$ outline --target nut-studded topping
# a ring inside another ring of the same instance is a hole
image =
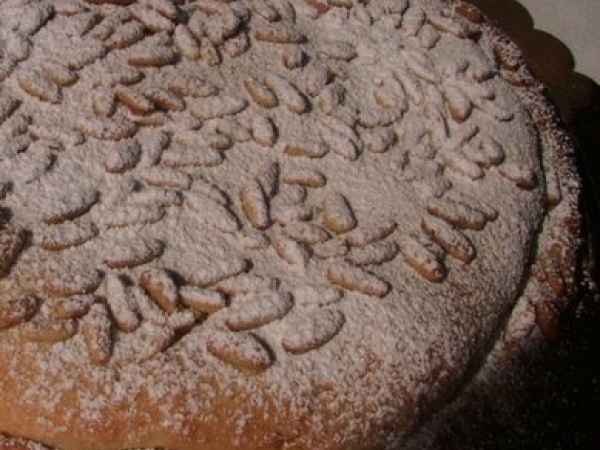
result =
[[[109,154],[105,162],[105,167],[108,173],[122,173],[135,167],[140,160],[141,152],[141,148],[139,144],[136,140],[123,140],[113,145]]]
[[[349,9],[353,7],[354,3],[353,0],[327,0],[327,3],[332,6],[336,7],[345,8]]]
[[[103,365],[107,364],[111,356],[112,348],[112,322],[110,318],[109,313],[105,305],[101,303],[96,303],[91,308],[89,312],[81,322],[80,327],[86,343],[90,359],[94,363],[98,365]]]
[[[286,154],[292,157],[321,158],[327,154],[330,148],[322,141],[317,142],[302,142],[290,144],[286,144],[284,151]]]
[[[367,150],[374,153],[383,153],[390,149],[390,148],[394,143],[396,139],[394,131],[388,128],[374,128],[374,129],[363,131],[361,134],[361,138],[364,143]]]
[[[138,312],[142,319],[157,325],[165,325],[168,320],[168,316],[147,294],[143,289],[137,286],[133,286],[129,289],[132,295]]]
[[[56,321],[44,316],[40,314],[30,321],[24,324],[20,331],[24,339],[31,342],[48,343],[55,343],[65,341],[73,337],[77,331],[77,323],[73,320]]]
[[[178,17],[179,12],[176,1],[168,0],[143,0],[144,5],[145,4],[150,8],[155,10],[162,15],[167,18],[174,20]]]
[[[481,140],[478,145],[474,144],[469,144],[463,148],[463,152],[466,158],[475,163],[486,168],[501,164],[505,158],[505,153],[503,147],[496,141],[493,138],[489,137]]]
[[[150,206],[181,206],[183,201],[182,197],[179,192],[175,191],[157,189],[153,189],[145,189],[139,192],[132,193],[128,198],[128,203],[133,205]]]
[[[111,36],[105,41],[107,46],[112,49],[122,49],[130,46],[143,39],[145,36],[144,26],[139,22],[135,21],[131,21],[121,26],[111,34]]]
[[[116,99],[113,91],[107,88],[99,87],[92,94],[93,109],[96,114],[102,117],[108,118],[113,115],[116,111]]]
[[[180,289],[179,294],[182,302],[194,311],[201,313],[211,314],[226,307],[227,305],[225,297],[221,292],[190,286],[185,286]]]
[[[330,282],[335,285],[348,290],[357,292],[368,296],[383,297],[389,293],[390,289],[389,284],[376,276],[360,268],[340,262],[334,262],[327,271],[327,277]]]
[[[268,25],[261,25],[257,27],[254,36],[258,41],[263,41],[276,44],[295,44],[304,42],[305,38],[304,34],[288,25],[280,24],[270,24]]]
[[[210,66],[218,66],[222,62],[220,53],[213,43],[207,39],[202,39],[200,48],[201,58],[204,62]]]
[[[279,284],[278,280],[273,278],[247,273],[243,273],[231,278],[219,282],[215,287],[218,291],[226,294],[229,296],[235,296],[241,294],[245,294],[250,292],[254,292],[270,290],[278,288]]]
[[[243,232],[240,238],[240,243],[243,248],[249,250],[259,250],[266,249],[269,245],[269,240],[267,236],[263,233],[256,231],[251,230],[249,231]]]
[[[159,88],[152,88],[144,91],[144,95],[156,106],[161,109],[169,111],[183,111],[186,105],[185,105],[184,101],[174,94],[165,89]]]
[[[124,116],[116,114],[109,119],[88,117],[84,116],[79,119],[77,125],[79,129],[84,135],[101,140],[108,140],[117,141],[123,139],[132,137],[137,132],[137,127],[134,122],[133,122]]]
[[[250,42],[247,34],[243,33],[239,33],[239,34],[227,40],[224,44],[223,49],[230,57],[234,58],[240,56],[248,50],[250,46]]]
[[[475,196],[458,191],[457,190],[449,192],[448,199],[454,202],[469,206],[473,209],[477,210],[484,214],[485,218],[489,221],[493,221],[497,219],[499,214],[497,210],[484,201],[476,198]]]
[[[255,141],[259,144],[266,147],[273,147],[276,141],[277,137],[277,131],[273,122],[270,118],[259,115],[257,115],[254,119],[252,123],[252,135]]]
[[[171,189],[188,190],[192,183],[192,179],[187,173],[164,167],[153,167],[144,170],[141,174],[141,176],[149,185]]]
[[[331,40],[322,42],[319,47],[319,51],[325,55],[330,58],[336,59],[340,59],[345,61],[349,61],[358,56],[354,47],[351,43],[338,40]]]
[[[8,94],[4,91],[0,93],[0,125],[3,125],[4,123],[13,113],[19,106],[21,103],[18,99],[13,96]]]
[[[177,309],[178,297],[178,289],[171,275],[166,271],[158,269],[151,269],[142,273],[140,277],[140,284],[146,291],[149,296],[168,313],[173,313]]]
[[[331,309],[320,309],[305,313],[298,317],[293,330],[283,338],[282,343],[283,348],[288,352],[294,354],[302,354],[319,348],[324,345],[334,337],[342,328],[345,322],[344,314],[339,311]]]
[[[427,207],[429,213],[439,218],[458,228],[465,229],[482,230],[486,223],[486,216],[481,212],[471,207],[461,203],[434,198],[429,200]]]
[[[307,111],[309,107],[308,102],[299,90],[284,78],[276,75],[269,75],[265,80],[265,84],[274,91],[279,99],[289,110],[298,114],[301,114]]]
[[[192,187],[193,193],[197,193],[201,196],[209,199],[221,206],[226,207],[230,206],[230,199],[228,195],[217,186],[211,183],[207,182],[203,180],[197,179],[194,183]],[[187,199],[193,203],[192,194],[187,196]],[[198,198],[199,201],[205,201],[201,198]]]
[[[244,125],[237,120],[232,118],[223,118],[212,121],[210,125],[212,128],[211,132],[223,134],[230,137],[235,143],[248,142],[251,138],[250,130]]]
[[[142,42],[131,48],[131,53],[127,60],[129,64],[135,67],[160,67],[172,64],[177,60],[177,53],[173,48],[164,46],[152,46],[145,42]]]
[[[223,156],[218,152],[210,148],[200,151],[188,145],[175,144],[163,152],[161,158],[161,163],[165,166],[173,168],[180,168],[205,166],[210,167],[220,165],[223,161]]]
[[[55,298],[46,300],[46,305],[49,305],[52,316],[58,319],[78,319],[86,315],[89,311],[91,307],[98,299],[93,295],[75,295],[75,296],[64,298]]]
[[[215,96],[206,98],[201,101],[197,101],[191,102],[191,111],[193,115],[199,119],[204,120],[232,115],[234,115],[244,110],[249,104],[243,99],[226,96]]]
[[[269,161],[261,167],[258,171],[256,175],[256,180],[260,185],[266,197],[270,199],[278,192],[280,188],[279,184],[280,168],[278,163]]]
[[[444,266],[438,259],[436,255],[430,251],[415,238],[407,235],[400,240],[400,250],[407,264],[412,268],[420,275],[429,281],[438,283],[443,281],[446,276],[446,270]]]
[[[175,29],[174,36],[174,40],[181,53],[187,58],[192,60],[196,60],[200,59],[202,55],[200,46],[195,36],[186,25],[178,25]]]
[[[267,370],[273,363],[273,358],[270,349],[267,348],[265,344],[252,334],[246,333],[223,333],[221,332],[211,336],[207,343],[207,349],[213,356],[237,369],[241,371],[252,373],[258,373]]]
[[[136,236],[130,233],[124,233],[121,235],[115,235],[107,244],[103,261],[108,267],[113,269],[124,268],[129,268],[141,265],[151,261],[159,256],[162,252],[164,248],[164,243],[155,239],[144,239]]]
[[[141,163],[146,167],[158,164],[164,150],[169,146],[171,139],[169,135],[163,131],[156,131],[149,129],[144,130],[140,130],[137,135],[137,139],[141,144],[142,154]]]
[[[61,251],[71,247],[80,245],[94,238],[98,235],[98,229],[92,222],[80,221],[78,222],[70,222],[58,225],[49,226],[43,229],[40,234],[35,236],[36,240],[42,248],[51,251]]]
[[[67,297],[80,294],[86,294],[93,293],[98,287],[102,281],[102,273],[98,270],[92,268],[88,261],[84,264],[80,261],[68,258],[68,256],[57,255],[55,258],[51,258],[43,263],[40,267],[35,269],[34,276],[38,277],[37,282],[41,280],[43,291],[49,295],[55,297]]]
[[[384,239],[394,232],[396,228],[396,222],[389,219],[382,219],[382,220],[368,227],[359,227],[344,236],[347,242],[352,246],[363,247],[374,242]]]
[[[47,61],[42,64],[42,68],[48,79],[55,83],[58,86],[62,87],[66,86],[70,86],[78,80],[78,76],[75,72],[68,68],[58,62],[52,61]]]
[[[287,170],[282,177],[282,182],[289,184],[298,184],[304,186],[304,187],[317,188],[325,186],[326,182],[325,176],[319,171],[312,169],[299,167],[292,170]]]
[[[0,331],[26,322],[33,317],[37,310],[38,306],[38,300],[32,296],[24,296],[11,299],[2,299],[0,302]]]
[[[25,230],[17,227],[0,228],[0,277],[5,276],[11,269],[24,246],[26,241]]]
[[[147,321],[136,332],[136,344],[135,355],[137,362],[142,362],[150,359],[167,348],[173,341],[175,337],[175,333],[173,329],[166,325],[160,325]]]
[[[197,98],[203,98],[212,96],[218,94],[218,88],[205,80],[196,76],[187,74],[177,74],[174,76],[169,78],[166,83],[166,88],[172,92],[179,96],[187,96]]]
[[[278,235],[273,238],[273,245],[277,254],[286,262],[292,266],[299,267],[305,267],[310,259],[310,254],[308,248],[303,243],[282,235]]]
[[[343,291],[324,285],[304,285],[292,291],[296,308],[304,308],[311,309],[324,307],[339,302],[343,296]]]
[[[283,230],[285,234],[296,241],[305,243],[310,245],[327,241],[331,237],[329,233],[318,225],[310,223],[297,222],[287,225]]]
[[[347,243],[344,241],[336,239],[332,239],[324,242],[325,243],[319,243],[312,246],[312,250],[317,257],[323,259],[338,258],[346,256],[348,254],[349,250]]]
[[[473,106],[469,98],[458,88],[454,86],[449,86],[444,89],[449,111],[453,119],[458,122],[463,122],[468,119],[472,111]]]
[[[305,221],[310,219],[313,214],[310,208],[304,205],[287,205],[283,204],[274,206],[271,211],[271,216],[274,222],[285,225],[300,221]],[[279,198],[279,195],[278,195],[275,199]]]
[[[274,22],[280,20],[281,16],[277,10],[269,1],[265,0],[251,0],[250,5],[251,9],[258,15],[270,22]]]
[[[331,193],[326,199],[324,204],[323,221],[327,229],[337,234],[345,233],[355,228],[357,223],[353,213],[348,202],[344,196],[338,193]]]
[[[53,103],[58,103],[62,100],[62,96],[58,86],[48,79],[42,72],[30,70],[20,74],[18,81],[21,88],[27,93],[43,101]]]
[[[302,203],[306,200],[307,196],[307,190],[303,186],[297,185],[280,184],[278,188],[277,194],[272,201],[273,208],[276,208],[286,206],[298,205]],[[307,220],[305,219],[297,219],[300,220]]]
[[[552,112],[540,106],[521,54],[500,36],[460,15],[466,8],[438,7],[433,0],[205,0],[193,2],[174,0],[8,0],[0,3],[0,329],[7,329],[7,347],[25,345],[45,354],[43,367],[53,367],[57,353],[65,354],[83,369],[110,374],[123,381],[138,361],[144,370],[180,362],[184,372],[198,362],[220,376],[200,382],[211,388],[237,374],[222,363],[249,373],[265,371],[281,356],[276,368],[258,378],[268,386],[271,375],[287,369],[326,357],[339,362],[339,349],[356,344],[361,334],[343,332],[345,322],[355,331],[370,321],[381,328],[382,349],[397,335],[385,330],[401,314],[404,325],[425,316],[439,332],[429,344],[438,345],[447,322],[443,315],[427,315],[440,296],[451,305],[466,342],[480,342],[487,330],[496,328],[498,283],[521,283],[529,265],[515,262],[508,271],[504,255],[532,247],[544,251],[532,268],[542,290],[559,298],[570,292],[571,274],[567,249],[544,245],[556,222],[571,207],[574,190],[554,154],[565,140],[551,131]],[[460,322],[470,300],[468,292],[490,291],[485,317]],[[550,306],[532,306],[546,332],[551,331],[557,311]],[[415,327],[400,327],[419,352]],[[498,244],[493,236],[518,236]],[[368,297],[388,297],[380,302],[364,303]],[[22,338],[47,344],[23,344]]]
[[[104,86],[105,87],[114,87],[120,84],[123,85],[132,85],[142,80],[144,74],[138,69],[121,63],[117,63],[106,67],[102,67],[97,75],[98,79],[95,84]]]
[[[48,224],[59,224],[68,220],[72,220],[86,213],[98,201],[98,192],[90,188],[79,187],[79,189],[71,193],[65,192],[57,192],[54,198],[51,197],[51,189],[59,187],[51,183],[39,184],[40,191],[37,198],[41,206],[39,214],[44,222]]]
[[[352,249],[346,259],[351,263],[358,266],[371,265],[378,265],[393,260],[398,253],[398,246],[393,242],[381,241],[362,247]]]
[[[118,86],[114,91],[116,98],[129,108],[134,114],[148,114],[154,110],[154,106],[152,102],[146,98],[143,94],[138,92],[134,89],[126,86]]]
[[[269,87],[252,78],[248,78],[244,81],[244,85],[248,93],[253,101],[264,108],[272,108],[278,106],[278,100],[273,91]]]
[[[527,190],[531,190],[537,186],[537,178],[535,174],[532,170],[525,166],[513,163],[506,163],[498,168],[499,173],[507,179],[512,181],[520,188]]]
[[[300,46],[287,46],[284,50],[282,56],[282,60],[283,64],[287,69],[291,70],[296,69],[301,67],[305,64],[306,58],[306,54]]]
[[[256,180],[252,180],[249,184],[242,189],[240,193],[240,200],[243,211],[247,218],[254,227],[260,229],[266,229],[271,223],[269,212],[269,207],[262,187]]]
[[[444,161],[449,169],[471,180],[477,180],[482,178],[485,173],[480,166],[466,158],[462,155],[456,152],[448,152],[443,155]]]
[[[11,33],[6,36],[5,40],[3,53],[7,53],[9,58],[14,59],[15,62],[20,62],[26,60],[30,56],[31,52],[31,46],[29,41],[27,38],[16,33]]]
[[[113,317],[117,325],[122,331],[131,332],[137,329],[141,323],[138,314],[138,309],[133,296],[129,288],[121,277],[117,275],[111,274],[106,278],[106,294],[107,302],[110,308]]]
[[[152,32],[169,31],[173,31],[174,27],[173,22],[169,18],[162,15],[162,14],[155,10],[138,5],[133,5],[130,10],[133,16],[137,19],[147,28]]]
[[[476,251],[470,240],[462,233],[446,223],[438,219],[431,217],[423,218],[422,225],[422,230],[426,233],[449,254],[465,263],[469,263],[476,257]]]
[[[347,160],[352,161],[356,160],[359,156],[360,144],[354,139],[354,132],[345,127],[335,129],[329,126],[332,122],[320,125],[320,135],[323,140],[331,150]],[[337,125],[341,125],[338,122]]]
[[[325,87],[332,79],[332,74],[326,65],[318,62],[314,62],[305,67],[302,73],[301,85],[306,93],[312,97],[318,96]]]
[[[238,296],[233,304],[229,309],[227,315],[226,323],[229,329],[233,331],[245,331],[258,328],[276,320],[283,318],[291,309],[293,305],[292,299],[290,294],[286,292],[276,291],[263,291],[261,292],[254,292]]]
[[[222,281],[240,274],[248,269],[248,264],[246,260],[239,258],[240,259],[220,260],[213,260],[209,265],[208,263],[200,269],[185,275],[187,275],[186,280],[189,284],[200,287],[206,287],[214,285]]]

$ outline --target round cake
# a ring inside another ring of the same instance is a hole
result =
[[[452,418],[452,409],[476,387],[509,379],[513,357],[557,333],[560,317],[577,291],[581,223],[578,207],[580,183],[573,164],[573,147],[515,45],[474,7],[460,1],[424,0],[52,0],[5,0],[0,3],[0,434],[0,449],[113,450],[158,448],[172,450],[393,450],[436,447],[436,433]]]

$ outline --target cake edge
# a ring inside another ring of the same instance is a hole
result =
[[[585,294],[593,290],[589,278],[589,256],[585,250],[589,238],[583,212],[582,180],[577,167],[576,140],[567,130],[554,103],[550,100],[545,86],[530,70],[523,52],[501,27],[478,8],[465,0],[443,0],[455,11],[460,13],[480,30],[498,60],[500,54],[509,54],[520,62],[517,67],[501,69],[501,76],[513,86],[523,105],[529,113],[540,136],[541,158],[545,171],[548,164],[552,164],[561,183],[561,201],[555,205],[549,205],[532,257],[530,275],[520,295],[480,365],[436,414],[425,421],[401,448],[407,450],[443,448],[449,450],[456,448],[447,440],[495,421],[505,426],[514,425],[515,412],[526,406],[528,399],[522,395],[527,391],[527,383],[534,374],[534,366],[541,355],[557,346],[562,339],[561,330],[564,319],[575,311]],[[454,445],[463,450],[473,448],[486,448],[483,434],[470,444],[461,442]],[[560,269],[553,277],[548,275],[544,268],[555,263]]]

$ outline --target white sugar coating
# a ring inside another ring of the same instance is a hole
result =
[[[332,236],[320,226],[314,224],[301,222],[296,222],[288,225],[284,228],[284,233],[289,237],[297,241],[309,244],[314,244],[328,240]]]
[[[179,293],[183,302],[193,310],[205,313],[209,313],[217,311],[225,307],[226,303],[225,297],[220,292],[199,288],[192,286],[187,286],[182,288]]]
[[[238,331],[252,330],[261,326],[282,318],[290,311],[293,305],[291,296],[288,292],[272,291],[257,291],[238,296],[233,304],[228,310],[226,320],[227,325],[231,330]]]
[[[298,354],[310,351],[320,347],[334,337],[337,332],[342,328],[345,320],[343,314],[336,310],[327,309],[319,311],[312,311],[304,314],[298,320],[299,327],[295,331],[290,333],[283,339],[282,344],[285,349],[291,353]]]
[[[366,5],[343,1],[260,0],[224,2],[145,0],[126,6],[64,1],[10,0],[0,5],[0,171],[2,216],[0,254],[0,319],[10,325],[0,332],[0,431],[14,434],[25,428],[5,411],[19,411],[27,421],[27,432],[64,450],[119,450],[138,447],[197,449],[217,426],[224,432],[223,450],[241,446],[250,435],[262,449],[276,445],[324,448],[324,436],[334,449],[381,447],[399,441],[465,381],[470,369],[479,366],[527,283],[536,240],[549,236],[548,223],[567,219],[576,187],[557,162],[565,142],[543,135],[531,101],[502,77],[494,55],[497,38],[486,28],[479,43],[468,38],[473,26],[439,0],[373,0]],[[94,304],[65,310],[65,317],[40,317],[24,295],[33,293],[42,305],[94,293]],[[146,271],[172,275],[166,301],[139,280]],[[34,338],[61,341],[42,344],[23,341],[21,334],[46,319]],[[8,227],[22,227],[29,239],[16,250]],[[263,421],[274,429],[257,437],[253,432]],[[500,63],[518,66],[520,58],[508,53]]]
[[[131,292],[118,275],[111,274],[107,276],[106,280],[105,293],[108,304],[117,326],[124,331],[134,331],[139,325],[139,318],[137,312],[138,308],[134,298]]]

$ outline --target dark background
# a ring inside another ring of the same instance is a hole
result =
[[[492,424],[475,443],[475,448],[552,450],[565,449],[600,450],[600,316],[600,297],[587,289],[579,300],[579,304],[564,320],[561,340],[549,348],[535,363],[538,367],[533,373],[535,386],[527,399],[527,408],[515,422],[520,425]],[[534,20],[526,9],[515,0],[469,0],[500,25],[520,46],[532,71],[548,88],[548,95],[558,108],[565,124],[577,141],[577,161],[584,183],[583,209],[587,223],[592,280],[600,280],[595,261],[600,249],[600,176],[596,174],[600,169],[600,86],[584,75],[574,71],[575,63],[574,58],[567,46],[556,37],[535,28]],[[600,59],[600,42],[597,55]]]

